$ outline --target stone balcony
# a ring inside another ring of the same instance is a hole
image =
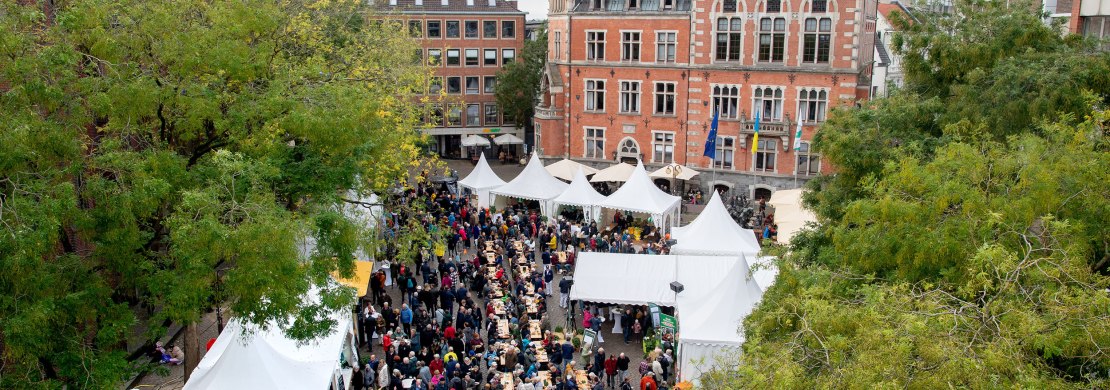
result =
[[[554,107],[546,107],[536,106],[534,109],[534,115],[535,119],[545,119],[549,120],[556,119],[562,119],[562,110],[557,109]]]

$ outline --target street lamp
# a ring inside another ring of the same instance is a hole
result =
[[[682,166],[673,163],[665,167],[666,171],[665,172],[671,175],[672,180],[671,181],[671,195],[674,195],[674,190],[676,178],[682,171]]]

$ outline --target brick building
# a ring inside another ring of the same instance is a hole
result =
[[[422,42],[421,56],[435,68],[432,92],[438,93],[445,88],[445,98],[434,106],[435,114],[427,131],[434,143],[434,148],[440,155],[450,157],[465,157],[466,149],[459,144],[462,137],[475,134],[491,137],[502,134],[511,134],[524,139],[523,126],[518,126],[502,114],[496,103],[494,92],[497,72],[507,63],[517,60],[522,51],[525,37],[525,13],[519,10],[516,1],[494,0],[378,0],[375,5],[381,17],[402,20]]]
[[[538,150],[544,158],[568,158],[598,166],[641,158],[649,168],[675,162],[699,169],[703,186],[723,186],[745,195],[767,196],[777,188],[790,188],[817,174],[832,170],[810,151],[808,142],[831,107],[854,103],[870,94],[870,74],[874,52],[876,0],[551,0],[548,24],[549,54],[535,120]],[[714,110],[720,111],[716,156],[712,163],[702,154]],[[759,152],[751,153],[756,111],[761,117]],[[793,137],[798,120],[803,122],[803,142],[794,151]]]

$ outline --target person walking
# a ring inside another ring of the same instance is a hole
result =
[[[627,383],[628,378],[627,373],[630,363],[630,358],[628,357],[622,352],[616,360],[616,368],[619,381],[623,383]]]
[[[606,387],[614,387],[614,378],[617,373],[617,359],[615,355],[609,355],[604,363],[604,367],[606,382]]]

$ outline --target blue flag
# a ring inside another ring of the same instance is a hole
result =
[[[710,131],[708,134],[704,150],[703,155],[708,157],[712,160],[715,159],[715,150],[718,126],[719,112],[715,110],[714,113]]]

